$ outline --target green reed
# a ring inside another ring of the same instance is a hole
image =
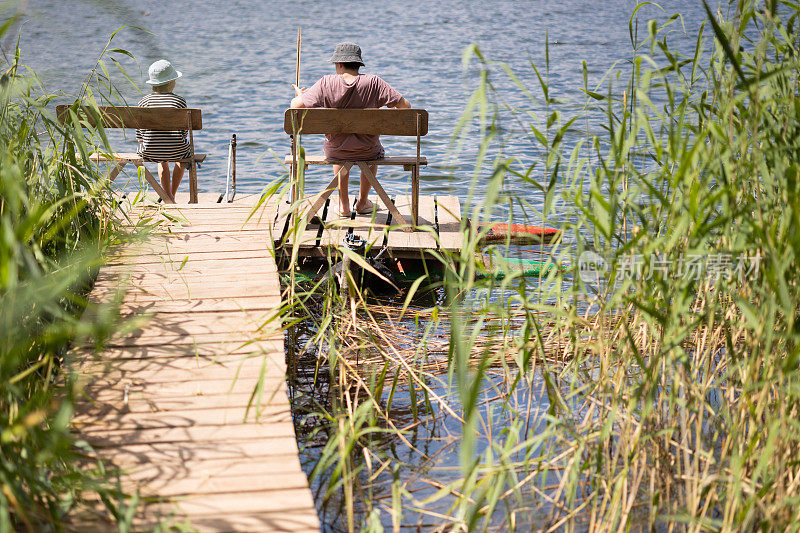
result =
[[[47,91],[33,72],[24,66],[18,46],[0,74],[0,302],[0,428],[0,531],[63,529],[77,510],[103,502],[123,530],[127,529],[135,507],[114,481],[114,475],[96,460],[90,446],[70,433],[73,408],[79,390],[73,376],[63,371],[62,362],[70,345],[100,343],[117,328],[116,313],[110,308],[83,314],[93,279],[110,246],[133,235],[123,235],[114,215],[118,201],[109,190],[105,173],[92,164],[87,154],[96,146],[111,151],[102,130],[85,131],[77,120],[61,124],[55,119],[51,102],[58,96]],[[107,47],[79,92],[88,106],[110,96],[111,80],[106,66],[111,54],[130,54]],[[2,27],[1,37],[13,26],[14,16]]]
[[[544,67],[530,66],[537,86],[525,86],[522,74],[483,56],[476,46],[467,50],[464,62],[480,68],[476,89],[455,135],[454,149],[479,137],[480,149],[465,215],[475,222],[489,220],[499,204],[515,205],[530,215],[530,222],[561,227],[564,240],[544,251],[560,266],[535,281],[512,275],[501,280],[477,279],[478,232],[465,232],[463,251],[456,256],[437,255],[446,268],[441,288],[449,297],[431,307],[412,298],[423,286],[415,283],[406,299],[387,306],[368,301],[351,285],[349,300],[333,290],[315,301],[310,288],[302,297],[314,329],[303,349],[329,363],[305,404],[316,420],[325,420],[313,437],[323,448],[312,476],[322,488],[322,518],[340,529],[416,526],[453,530],[596,530],[670,528],[681,530],[784,530],[797,523],[800,394],[798,390],[798,255],[800,251],[800,101],[798,93],[800,5],[795,2],[755,2],[739,0],[709,14],[690,53],[679,53],[670,42],[671,32],[682,31],[680,15],[639,25],[640,5],[630,17],[631,56],[592,86],[584,65],[583,96],[576,105],[553,93],[548,85],[549,53]],[[446,421],[462,429],[443,451],[457,449],[459,471],[436,467],[438,453],[427,453],[415,436],[420,426],[435,434]],[[531,140],[533,164],[503,155],[503,122]],[[514,179],[538,188],[544,200],[542,209],[504,193],[504,182]],[[494,81],[510,79],[528,100],[527,109],[508,109]],[[604,116],[602,127],[590,130],[589,117]],[[594,274],[585,270],[589,259],[600,262]]]

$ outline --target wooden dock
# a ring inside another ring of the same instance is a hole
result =
[[[88,349],[75,349],[67,362],[83,382],[83,400],[78,404],[73,426],[106,463],[121,469],[123,488],[146,499],[133,525],[144,530],[162,520],[208,531],[318,531],[320,526],[305,473],[301,470],[287,393],[284,339],[280,324],[281,292],[275,258],[275,244],[291,245],[297,237],[302,255],[327,256],[350,230],[361,234],[373,245],[372,253],[386,245],[390,256],[416,257],[436,249],[459,251],[462,239],[459,201],[453,197],[421,197],[420,223],[430,227],[411,233],[392,229],[386,208],[350,220],[334,218],[332,208],[318,214],[319,220],[287,234],[288,205],[275,199],[253,211],[257,196],[244,197],[231,204],[216,203],[216,195],[200,195],[200,203],[130,209],[130,217],[154,217],[162,223],[146,241],[123,249],[100,271],[90,300],[96,303],[120,300],[122,316],[131,319],[128,329],[111,338],[100,355]],[[108,525],[101,512],[79,517],[79,529],[105,530]],[[409,197],[399,196],[394,199],[401,211],[410,213]]]
[[[105,461],[121,469],[124,488],[152,500],[135,519],[136,529],[146,529],[160,520],[210,531],[319,531],[319,523],[305,473],[301,470],[286,388],[284,344],[279,315],[281,299],[277,269],[270,249],[276,209],[267,205],[248,221],[254,197],[230,204],[204,203],[217,198],[205,196],[199,204],[162,207],[170,215],[185,221],[166,223],[141,246],[124,249],[112,263],[102,268],[90,300],[98,302],[121,296],[123,316],[136,317],[129,333],[113,337],[99,357],[77,349],[69,361],[85,383],[85,397],[76,410],[75,427]],[[80,517],[80,529],[106,529],[100,514]],[[139,209],[132,216],[145,214]]]
[[[352,219],[338,217],[336,199],[330,200],[314,214],[306,213],[309,223],[295,231],[285,214],[289,206],[284,206],[276,223],[275,234],[284,236],[285,246],[291,248],[297,241],[300,256],[327,257],[340,247],[347,233],[353,233],[365,239],[367,248],[374,254],[386,246],[389,256],[399,258],[418,258],[431,251],[442,250],[456,253],[460,251],[463,243],[463,235],[461,231],[461,209],[459,199],[453,196],[420,196],[419,226],[423,227],[421,231],[409,232],[389,228],[396,227],[397,222],[392,220],[391,215],[384,207],[370,213],[358,214]],[[399,195],[392,198],[401,215],[411,221],[411,196]],[[376,196],[370,199],[378,207],[379,201]]]

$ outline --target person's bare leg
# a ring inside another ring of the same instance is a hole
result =
[[[184,174],[185,169],[181,163],[175,163],[175,165],[172,176],[171,192],[173,199],[175,198],[178,188]]]
[[[163,190],[174,200],[174,193],[172,193],[169,163],[163,161],[158,163],[158,173],[161,183]]]
[[[339,165],[334,164],[333,167],[334,174],[339,173],[338,185],[339,191],[339,212],[343,215],[349,215],[351,211],[349,197],[349,192],[348,188],[349,182],[349,169]]]
[[[364,211],[370,209],[373,205],[368,197],[371,186],[370,182],[362,175],[360,180],[359,195],[355,205],[356,211]],[[368,167],[373,176],[376,176],[377,172],[377,165],[371,165]]]

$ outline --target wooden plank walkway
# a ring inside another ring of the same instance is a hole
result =
[[[176,524],[187,520],[195,529],[211,531],[318,531],[320,526],[305,474],[301,470],[286,388],[284,344],[279,315],[281,296],[276,266],[271,251],[276,208],[269,205],[248,221],[254,197],[229,204],[215,204],[216,197],[204,196],[199,204],[162,207],[170,214],[185,221],[165,223],[146,243],[124,250],[100,272],[90,300],[100,302],[121,295],[123,316],[136,318],[130,331],[112,337],[99,357],[80,349],[73,351],[68,362],[85,384],[83,401],[78,405],[74,423],[77,432],[108,462],[123,470],[123,487],[153,499],[134,520],[136,529],[148,529],[164,516]],[[80,517],[80,529],[104,530],[107,524],[99,517]]]

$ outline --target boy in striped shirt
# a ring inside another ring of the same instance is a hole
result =
[[[138,129],[137,134],[137,139],[139,143],[139,153],[145,160],[158,162],[158,173],[163,189],[174,199],[176,193],[184,173],[184,168],[180,163],[176,163],[171,174],[168,162],[189,158],[191,153],[187,131],[159,131]],[[184,98],[173,93],[176,84],[176,80],[182,76],[181,72],[174,69],[170,62],[165,60],[160,60],[153,63],[148,69],[149,79],[145,82],[152,86],[152,92],[141,99],[137,107],[187,108],[187,104]]]

